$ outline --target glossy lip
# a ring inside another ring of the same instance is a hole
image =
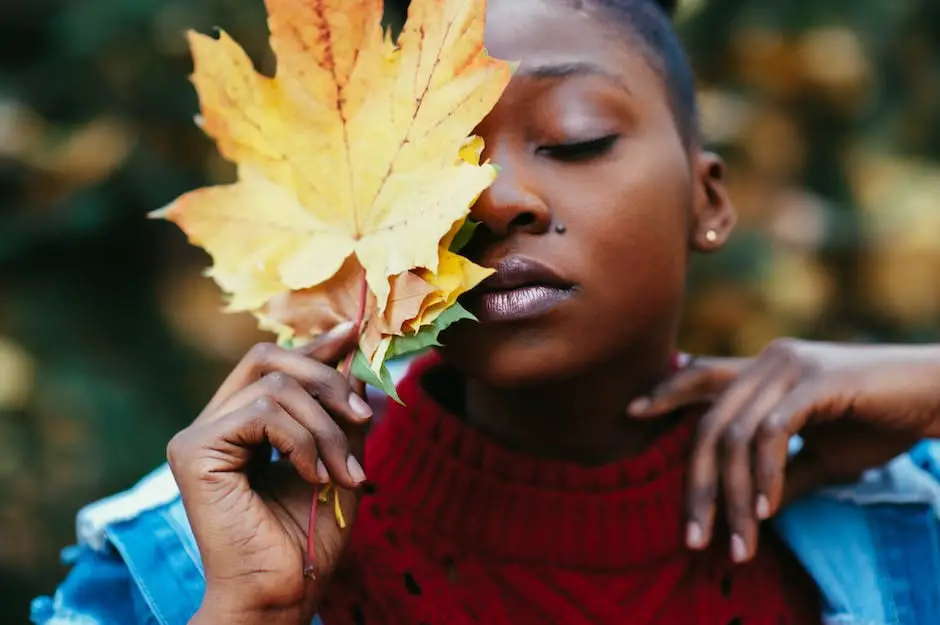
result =
[[[553,270],[545,265],[527,257],[517,256],[510,256],[499,261],[495,268],[496,273],[485,280],[479,287],[480,292],[505,291],[530,286],[544,286],[562,289],[569,289],[573,287],[572,283],[566,281]]]
[[[499,261],[496,266],[496,273],[484,281],[472,294],[468,303],[471,309],[482,322],[502,322],[517,321],[537,317],[547,313],[575,293],[575,285],[547,266],[532,259],[520,256],[510,256]]]

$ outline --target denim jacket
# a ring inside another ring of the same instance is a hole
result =
[[[828,489],[792,504],[775,518],[775,528],[817,583],[823,600],[825,625],[940,625],[940,441],[927,441],[880,469],[870,471],[855,485]],[[84,508],[77,517],[78,545],[65,550],[62,558],[74,568],[53,597],[38,597],[32,604],[32,622],[42,625],[185,625],[201,603],[205,582],[199,552],[172,476],[165,465],[128,491]],[[315,618],[315,625],[328,625]]]

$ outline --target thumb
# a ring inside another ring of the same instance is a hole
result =
[[[349,321],[340,324],[315,338],[310,342],[294,348],[294,351],[322,363],[333,365],[339,362],[357,346],[359,338],[356,332],[356,323]]]
[[[785,505],[831,483],[829,472],[829,464],[824,460],[825,445],[820,445],[820,436],[802,440],[802,445],[787,464],[781,504]],[[770,430],[786,432],[792,441],[794,436],[800,433],[816,412],[819,398],[819,385],[805,382],[796,387],[774,410],[765,420]]]
[[[742,368],[740,359],[702,359],[695,361],[693,365],[676,373],[657,386],[648,396],[635,399],[628,407],[628,415],[637,418],[653,418],[665,415],[681,407],[711,401],[726,390],[737,377]]]
[[[827,473],[826,466],[814,447],[804,447],[792,458],[787,466],[783,492],[780,506],[785,506],[790,503],[821,488],[831,485]]]

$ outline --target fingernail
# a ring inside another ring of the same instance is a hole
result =
[[[704,538],[702,529],[699,523],[693,521],[688,523],[687,527],[686,538],[687,546],[692,549],[699,549],[703,547]]]
[[[743,538],[738,534],[734,534],[731,539],[731,557],[734,562],[739,563],[746,561],[748,556],[747,547]]]
[[[363,420],[371,418],[373,414],[372,410],[366,401],[361,398],[356,392],[350,394],[348,401],[350,407],[357,417]]]
[[[326,334],[326,338],[330,339],[345,335],[352,329],[355,324],[353,321],[348,321],[339,324],[330,329]]]
[[[365,474],[359,462],[355,457],[350,455],[347,461],[347,467],[350,475],[354,482],[360,484],[366,480]]]
[[[325,484],[330,481],[330,476],[327,468],[322,460],[318,459],[316,464],[316,468],[318,476],[321,482]]]
[[[633,414],[637,414],[642,413],[649,409],[652,404],[651,400],[645,397],[641,397],[636,399],[630,403],[628,408],[629,412]]]
[[[756,502],[755,509],[757,517],[761,520],[767,520],[770,516],[770,503],[768,499],[765,495],[762,494],[757,497]]]

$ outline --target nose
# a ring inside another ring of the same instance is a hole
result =
[[[500,171],[494,183],[482,193],[473,208],[471,217],[481,223],[498,236],[506,236],[515,232],[525,232],[533,234],[540,234],[547,231],[551,222],[551,216],[549,208],[537,193],[530,173],[522,163],[506,154],[493,153],[491,157],[493,162],[500,166]]]

